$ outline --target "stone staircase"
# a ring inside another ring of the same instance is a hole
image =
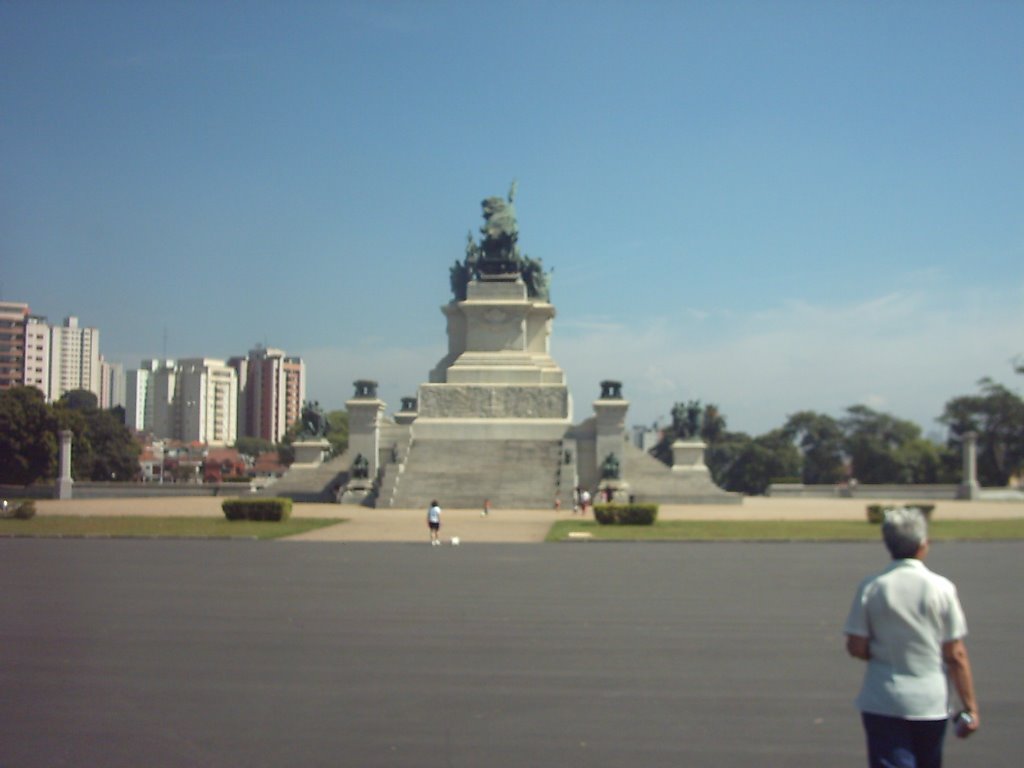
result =
[[[622,467],[624,479],[629,483],[629,493],[640,503],[689,504],[742,504],[742,494],[726,492],[714,484],[709,474],[677,474],[660,461],[628,442],[624,442]]]
[[[287,497],[297,502],[334,502],[336,489],[344,485],[348,477],[348,471],[352,458],[346,452],[316,467],[301,467],[291,469],[274,483],[261,489],[258,495],[269,497]]]
[[[479,508],[487,498],[495,509],[536,508],[551,508],[558,492],[559,472],[562,449],[559,441],[503,440],[413,440],[403,461],[404,470],[395,470],[396,479],[390,497],[385,499],[384,488],[389,481],[386,468],[378,505],[402,508],[426,508],[431,500],[437,499],[442,507],[463,508]]]

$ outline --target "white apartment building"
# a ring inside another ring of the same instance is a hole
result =
[[[238,405],[237,377],[234,369],[221,360],[205,358],[179,360],[143,360],[139,369],[129,371],[126,377],[126,421],[129,427],[138,431],[153,433],[156,438],[203,442],[212,445],[231,445],[237,439]]]
[[[237,383],[236,372],[222,360],[199,358],[179,361],[178,370],[176,409],[180,427],[178,438],[185,441],[196,441],[212,445],[229,445],[235,442],[237,435],[238,410],[237,405]]]
[[[129,429],[140,432],[144,432],[148,429],[146,421],[147,405],[147,400],[149,396],[149,379],[151,371],[143,368],[126,371],[125,381],[125,423]]]
[[[100,360],[101,375],[100,382],[99,407],[103,409],[109,409],[118,406],[125,406],[125,374],[123,364],[107,362],[101,355]]]
[[[44,317],[28,315],[25,322],[24,359],[23,379],[26,386],[33,386],[39,389],[48,401],[52,400],[50,390],[51,329]]]
[[[99,346],[99,329],[79,327],[78,317],[66,317],[62,326],[52,326],[51,332],[49,383],[49,400],[55,401],[68,392],[79,389],[91,391],[99,398],[101,394],[100,380],[101,376]]]
[[[175,386],[175,360],[143,360],[138,369],[130,370],[125,374],[125,397],[126,425],[135,431],[156,433],[155,424],[159,420],[162,425],[162,431],[168,434],[173,424],[173,415],[170,410],[173,402]]]

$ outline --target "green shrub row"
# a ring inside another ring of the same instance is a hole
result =
[[[934,504],[896,505],[889,504],[871,504],[867,506],[867,518],[869,523],[880,524],[884,521],[885,512],[899,508],[916,509],[920,511],[925,518],[930,520],[931,514],[935,506]]]
[[[658,516],[658,504],[637,504],[595,504],[593,508],[596,520],[603,525],[613,524],[618,525],[652,525]]]
[[[29,499],[18,502],[9,503],[5,501],[3,509],[0,513],[0,518],[7,519],[18,519],[25,520],[33,518],[36,513],[34,500]]]
[[[288,498],[229,498],[222,501],[222,509],[228,521],[246,520],[279,522],[290,519],[292,508],[292,500]]]

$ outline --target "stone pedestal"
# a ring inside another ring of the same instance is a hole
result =
[[[316,467],[322,464],[325,457],[330,449],[330,443],[325,439],[314,440],[296,441],[293,445],[295,457],[291,468],[309,468]]]
[[[367,479],[355,479],[349,481],[339,495],[337,501],[343,504],[355,504],[359,505],[364,504],[373,492],[373,485],[371,481]]]
[[[957,490],[957,498],[965,500],[975,499],[979,497],[981,488],[977,478],[977,433],[969,432],[963,435],[962,448],[962,457],[963,465],[962,480]]]
[[[59,433],[60,440],[59,467],[59,476],[56,483],[55,497],[60,500],[71,500],[73,491],[73,481],[71,468],[73,431],[62,429]]]
[[[692,439],[690,440],[676,440],[672,445],[673,462],[672,473],[679,475],[711,475],[704,461],[704,452],[707,446],[701,439]]]
[[[414,439],[559,440],[571,423],[572,405],[564,374],[549,354],[551,328],[556,309],[548,302],[529,297],[525,283],[517,277],[499,280],[483,278],[469,283],[465,300],[451,302],[441,308],[447,319],[448,353],[431,372],[429,382],[420,386],[417,401],[418,413],[412,426]]]

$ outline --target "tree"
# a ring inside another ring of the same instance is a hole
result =
[[[93,392],[83,389],[76,389],[65,393],[59,400],[58,403],[73,410],[86,411],[96,410],[99,406],[98,398]]]
[[[326,417],[328,426],[325,437],[331,444],[331,456],[337,456],[342,454],[348,448],[349,432],[349,415],[347,410],[337,410],[328,412]]]
[[[113,410],[94,410],[85,414],[86,429],[93,454],[93,459],[89,474],[90,479],[97,481],[129,481],[137,478],[140,473],[139,458],[141,448],[128,429]]]
[[[764,494],[772,482],[780,478],[799,475],[801,458],[798,450],[787,433],[779,428],[763,435],[752,438],[744,433],[724,433],[706,452],[705,459],[715,483],[726,490],[755,495]]]
[[[97,397],[87,390],[74,390],[64,395],[52,409],[61,429],[70,429],[74,435],[72,446],[72,473],[76,479],[98,481],[128,481],[136,478],[140,470],[138,462],[140,447],[118,413],[97,409]]]
[[[39,479],[56,476],[57,439],[56,434],[57,424],[40,391],[33,387],[15,387],[0,392],[0,482],[19,485],[28,485]]]
[[[917,467],[918,462],[928,463],[926,441],[921,441],[921,430],[915,423],[876,411],[865,405],[856,405],[847,408],[847,415],[841,422],[845,435],[844,446],[846,454],[851,460],[853,474],[859,482],[872,483],[903,483],[926,482],[926,467]],[[934,455],[937,460],[937,450]]]
[[[840,423],[831,417],[810,411],[801,411],[790,416],[781,431],[799,448],[803,458],[801,476],[805,484],[835,484],[843,478],[843,444],[844,436]]]
[[[241,454],[256,458],[262,453],[274,450],[274,446],[273,442],[262,438],[247,436],[237,438],[234,448]]]
[[[943,414],[939,420],[948,426],[948,443],[954,457],[959,456],[964,435],[969,432],[977,433],[977,469],[979,482],[983,485],[1005,486],[1010,477],[1024,469],[1024,401],[1014,392],[988,378],[979,381],[980,394],[956,397],[947,402]]]

